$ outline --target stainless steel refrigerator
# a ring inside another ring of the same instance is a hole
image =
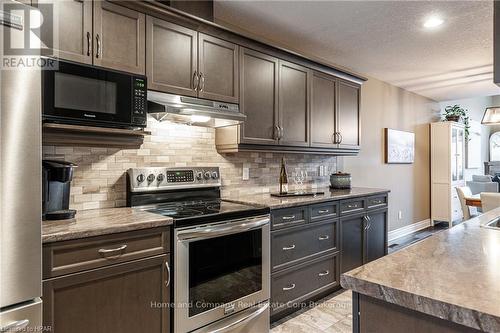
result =
[[[18,25],[24,21],[23,16],[30,11],[17,11],[15,16],[9,16],[3,10],[6,3],[12,4],[12,1],[0,0],[0,53],[2,60],[0,71],[0,247],[0,333],[19,330],[29,332],[39,331],[42,319],[41,292],[41,71],[34,69],[5,69],[4,52],[8,39],[4,37],[9,34],[10,40],[18,42],[23,40],[26,27]]]

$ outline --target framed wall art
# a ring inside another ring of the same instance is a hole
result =
[[[385,139],[385,163],[390,164],[411,164],[414,162],[415,146],[415,134],[411,132],[403,131],[387,128],[384,129]]]

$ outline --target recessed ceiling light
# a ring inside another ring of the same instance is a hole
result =
[[[443,24],[444,22],[444,20],[440,17],[436,15],[435,15],[428,17],[424,22],[423,26],[426,28],[434,28],[439,26]]]

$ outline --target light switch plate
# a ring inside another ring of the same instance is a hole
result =
[[[249,180],[250,177],[249,172],[249,167],[243,166],[242,179],[245,180]]]

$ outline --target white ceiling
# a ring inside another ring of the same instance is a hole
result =
[[[347,68],[359,73],[385,81],[439,101],[500,94],[500,88],[492,83],[493,43],[493,8],[492,1],[237,1],[233,0],[227,1],[216,0],[214,7],[216,22],[240,28],[266,40]],[[444,24],[433,30],[424,29],[422,25],[425,18],[433,14],[438,14],[445,20]]]

